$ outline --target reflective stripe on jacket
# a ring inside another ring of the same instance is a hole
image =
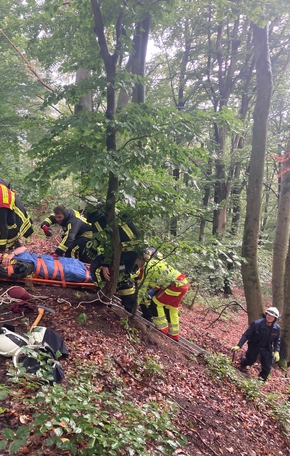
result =
[[[13,210],[15,206],[15,193],[11,190],[5,185],[0,183],[0,208],[3,208]]]
[[[66,209],[64,219],[61,223],[57,223],[54,215],[53,214],[48,217],[42,222],[41,227],[45,226],[50,226],[54,224],[58,224],[62,227],[64,232],[64,236],[61,242],[56,249],[60,255],[66,252],[74,240],[79,237],[87,237],[88,239],[92,237],[92,229],[91,224],[87,222],[86,218],[82,216],[79,212],[71,209]]]
[[[162,289],[165,294],[178,298],[182,293],[182,297],[185,294],[181,288],[185,287],[187,292],[188,286],[188,281],[186,277],[173,267],[167,264],[164,260],[160,260],[152,258],[146,263],[139,276],[138,280],[140,287],[138,295],[138,301],[141,302],[142,300],[147,298],[148,289],[153,288]]]

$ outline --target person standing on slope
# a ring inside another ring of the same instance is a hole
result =
[[[232,347],[232,351],[236,352],[243,346],[246,341],[248,342],[248,348],[244,358],[242,358],[240,365],[242,369],[252,365],[256,362],[258,355],[260,355],[261,361],[261,370],[259,374],[259,379],[266,381],[270,373],[272,367],[273,361],[278,362],[280,359],[279,350],[280,352],[280,327],[276,322],[279,317],[279,310],[275,307],[270,307],[265,312],[264,318],[256,320],[250,324],[248,328],[245,332],[236,346]]]

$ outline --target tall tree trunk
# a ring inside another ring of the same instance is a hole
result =
[[[109,122],[107,127],[106,140],[107,151],[108,155],[112,155],[116,154],[116,131],[113,122],[116,112],[116,77],[117,65],[120,49],[120,38],[122,31],[122,14],[120,14],[116,24],[116,43],[114,52],[112,54],[109,52],[108,45],[105,34],[105,28],[103,23],[99,0],[91,0],[92,9],[94,18],[95,32],[97,36],[100,49],[100,53],[104,63],[106,73],[107,85],[107,103],[106,116]],[[111,244],[113,256],[112,262],[110,268],[110,282],[107,282],[104,288],[104,292],[108,299],[112,297],[116,290],[118,281],[121,252],[121,246],[119,232],[115,214],[115,205],[118,194],[119,186],[118,177],[112,172],[110,172],[107,193],[105,212],[107,223],[111,231]]]
[[[170,220],[170,234],[175,237],[177,236],[178,218],[177,216],[172,216]],[[179,168],[177,168],[173,170],[173,176],[176,181],[179,180],[180,176],[180,172]]]
[[[90,90],[86,95],[82,95],[79,99],[78,103],[74,106],[74,113],[77,114],[82,111],[86,110],[91,112],[93,110],[92,93]],[[81,68],[78,68],[76,72],[75,84],[78,85],[85,80],[87,80],[91,78],[91,74],[90,70]]]
[[[252,148],[250,163],[250,169],[247,196],[247,203],[242,250],[242,255],[245,259],[242,265],[242,274],[247,305],[249,323],[261,315],[263,308],[257,258],[260,216],[261,212],[261,205],[263,178],[267,136],[268,120],[272,89],[272,75],[269,51],[268,26],[261,28],[253,23],[253,37],[256,66],[257,94],[253,118],[254,118]]]
[[[241,208],[240,200],[242,189],[242,185],[240,181],[241,163],[242,162],[237,162],[235,165],[233,180],[233,186],[231,195],[232,199],[232,209],[233,213],[232,218],[231,231],[232,235],[236,235],[238,230],[240,218],[240,214]]]
[[[222,22],[219,23],[217,29],[216,49],[218,72],[218,77],[219,95],[214,104],[215,111],[222,111],[223,107],[228,105],[229,99],[233,89],[234,83],[234,75],[236,67],[240,42],[238,38],[240,19],[238,16],[233,25],[230,37],[230,42],[229,53],[227,59],[223,54],[222,39],[224,23]],[[218,157],[215,162],[216,174],[216,178],[214,194],[214,201],[217,207],[214,211],[213,222],[213,234],[222,237],[226,230],[227,214],[227,208],[231,185],[231,179],[226,177],[226,168],[225,163],[227,130],[223,127],[219,127],[214,123],[215,140],[217,147],[217,153]]]
[[[207,165],[206,172],[206,176],[207,180],[204,187],[204,193],[202,205],[202,209],[205,211],[207,210],[211,194],[211,182],[210,182],[212,174],[212,159],[210,159]],[[206,218],[205,214],[202,214],[201,217],[199,231],[199,242],[204,244],[205,238]]]
[[[287,364],[290,360],[290,241],[288,245],[288,250],[285,264],[284,283],[284,306],[282,323],[281,332],[281,348],[280,352],[281,362],[282,367],[286,368]]]
[[[150,28],[151,22],[151,17],[148,13],[141,22],[136,25],[134,38],[133,43],[132,66],[132,73],[140,76],[143,78],[145,75],[145,68],[147,49]],[[132,97],[132,101],[138,103],[144,103],[145,99],[145,83],[141,80],[135,84]]]
[[[290,215],[290,137],[288,140],[282,168],[281,181],[281,190],[279,200],[277,219],[275,238],[273,248],[272,280],[272,291],[273,305],[277,307],[282,312],[285,303],[284,296],[284,289],[285,275],[286,261],[289,239]]]

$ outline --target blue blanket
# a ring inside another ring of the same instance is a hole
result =
[[[72,258],[60,257],[56,259],[58,259],[62,266],[64,272],[65,282],[71,282],[82,283],[86,281],[87,275],[87,266],[79,260]],[[36,271],[39,257],[44,261],[48,272],[48,279],[52,279],[53,274],[55,267],[55,260],[53,256],[47,255],[38,255],[31,253],[25,252],[15,256],[13,260],[33,263],[34,267],[34,271]],[[45,278],[45,274],[42,266],[39,273],[37,277]],[[61,281],[61,276],[59,270],[54,280]],[[91,276],[88,282],[92,282]]]

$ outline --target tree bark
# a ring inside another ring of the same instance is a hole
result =
[[[101,54],[105,67],[107,83],[107,103],[106,116],[109,121],[106,134],[106,144],[108,156],[116,154],[116,131],[113,125],[113,121],[116,113],[116,91],[115,87],[117,66],[120,48],[120,39],[122,27],[122,15],[119,16],[116,25],[116,43],[114,53],[110,54],[105,34],[105,30],[102,18],[101,9],[98,0],[91,0],[95,26],[95,32],[97,36]],[[118,281],[121,252],[121,246],[119,232],[115,212],[115,205],[118,194],[119,185],[117,176],[110,172],[108,185],[105,212],[107,223],[110,230],[111,238],[111,244],[113,257],[110,269],[110,281],[105,284],[104,291],[105,295],[110,299],[116,291]]]
[[[282,367],[286,368],[287,364],[290,360],[290,241],[288,245],[288,250],[285,264],[284,283],[284,306],[282,323],[281,328],[281,348],[280,352],[281,362]]]
[[[277,307],[282,312],[283,308],[286,303],[284,299],[284,287],[285,277],[286,261],[289,239],[290,217],[290,137],[287,143],[287,147],[284,158],[281,175],[281,190],[279,200],[277,219],[275,238],[273,248],[272,280],[272,291],[273,305]]]
[[[74,113],[75,115],[84,110],[90,111],[90,113],[93,109],[92,92],[90,91],[85,95],[84,95],[79,98],[79,102],[74,106]],[[75,84],[78,85],[83,81],[91,78],[91,74],[90,70],[82,68],[78,68],[76,72]]]
[[[224,127],[218,127],[215,123],[214,127],[215,135],[215,140],[217,147],[217,153],[218,157],[215,162],[216,173],[216,177],[214,195],[214,201],[216,205],[213,217],[213,234],[222,237],[226,230],[227,214],[227,208],[231,185],[231,180],[226,175],[225,157],[226,153],[226,140],[227,132]],[[217,29],[216,50],[218,69],[218,75],[219,97],[214,102],[215,111],[221,111],[223,107],[228,105],[229,98],[232,92],[234,83],[234,74],[236,67],[240,42],[238,38],[240,18],[238,17],[234,22],[232,32],[230,37],[231,43],[228,58],[224,56],[222,46],[222,35],[224,24],[220,22]],[[224,63],[227,58],[227,64]]]
[[[262,297],[257,259],[258,243],[263,179],[267,137],[268,120],[272,89],[272,75],[269,51],[268,26],[261,28],[254,24],[253,27],[253,36],[255,59],[257,90],[257,94],[253,117],[254,121],[253,128],[252,149],[250,161],[250,169],[247,196],[247,204],[242,247],[242,255],[245,259],[242,265],[242,274],[247,305],[249,323],[260,316],[263,310]]]

